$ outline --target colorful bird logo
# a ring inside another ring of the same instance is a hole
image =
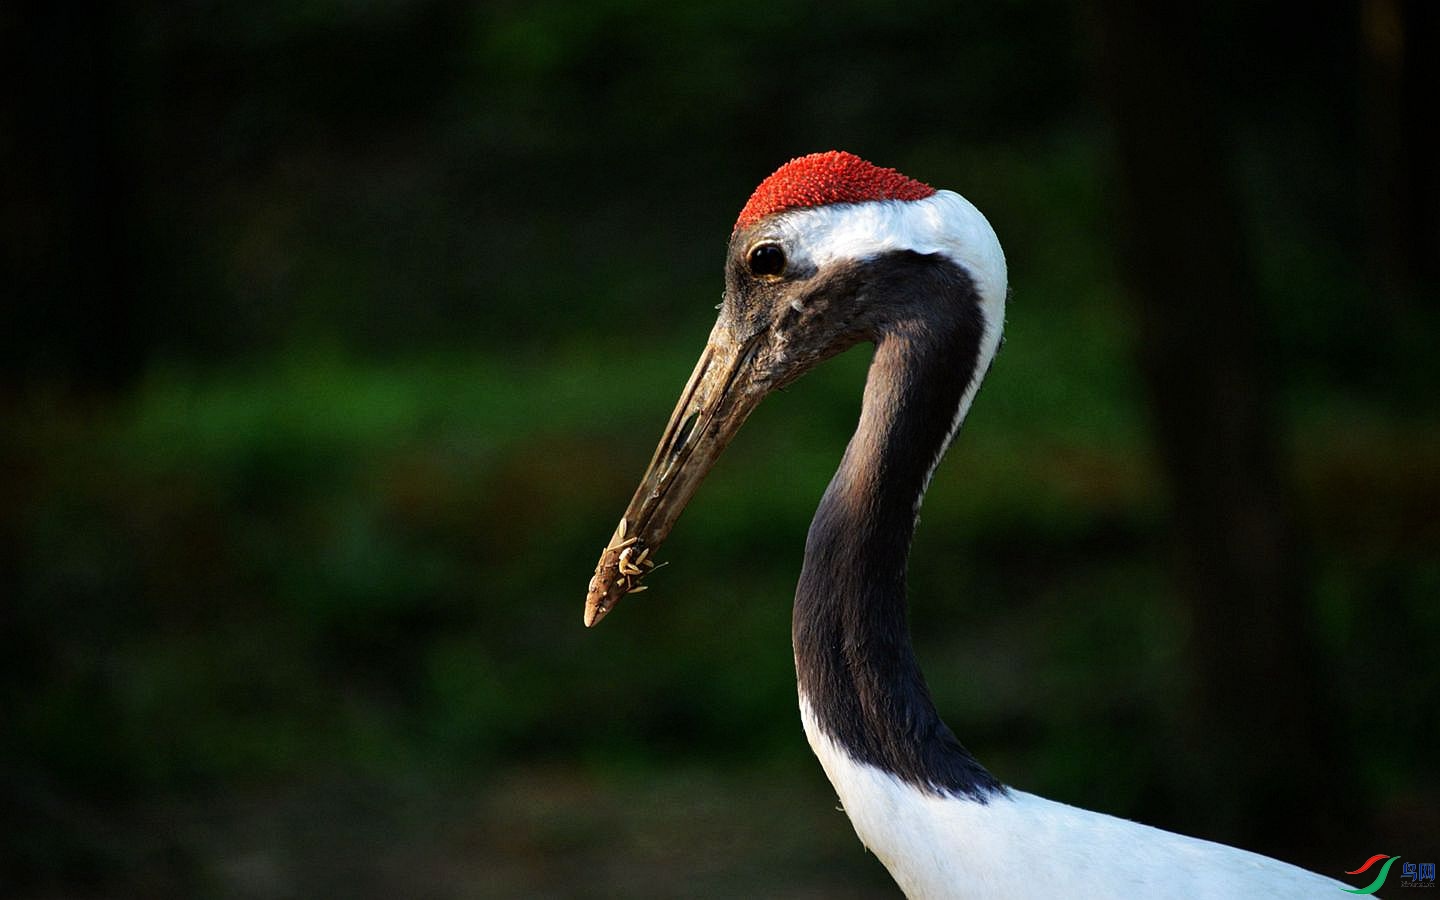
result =
[[[1374,894],[1384,883],[1392,864],[1400,857],[1383,854],[1376,854],[1371,857],[1355,870],[1346,872],[1345,874],[1355,875],[1363,873],[1372,867],[1376,862],[1384,860],[1384,864],[1371,884],[1363,888],[1349,889],[1342,889],[1349,893],[1366,895]]]

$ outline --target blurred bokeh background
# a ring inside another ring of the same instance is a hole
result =
[[[1439,854],[1440,576],[1440,177],[1436,162],[1440,6],[1420,0],[1171,5],[1112,0],[987,0],[963,5],[397,0],[224,3],[135,1],[88,9],[22,1],[0,10],[7,89],[0,127],[0,179],[0,892],[11,897],[895,896],[887,875],[855,840],[797,724],[788,612],[808,519],[852,428],[868,354],[856,349],[762,406],[706,484],[665,549],[670,566],[593,633],[579,625],[584,585],[709,329],[732,220],[758,180],[793,155],[839,147],[968,196],[996,225],[1012,267],[1007,343],[925,505],[910,581],[917,644],[940,708],[961,738],[1007,783],[1069,802],[1277,854],[1336,875],[1379,850],[1416,858]]]

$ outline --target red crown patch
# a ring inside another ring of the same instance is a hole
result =
[[[787,162],[758,186],[742,210],[734,228],[738,231],[767,216],[784,210],[813,207],[837,203],[855,203],[879,200],[919,200],[935,194],[937,189],[904,175],[893,169],[879,167],[847,152],[831,151],[800,157]]]

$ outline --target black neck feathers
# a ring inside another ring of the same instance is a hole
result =
[[[909,297],[896,303],[896,314],[878,337],[865,390],[860,422],[811,524],[795,603],[793,633],[799,687],[824,731],[855,760],[882,769],[923,790],[982,800],[1005,789],[960,743],[936,712],[910,642],[906,601],[906,567],[919,504],[929,476],[952,433],[959,405],[977,371],[984,324],[973,284],[961,268],[933,255],[917,268],[915,254],[897,254],[869,264],[904,266]]]

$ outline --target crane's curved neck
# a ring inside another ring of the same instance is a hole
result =
[[[972,287],[931,315],[889,328],[877,340],[858,427],[818,508],[807,538],[805,561],[795,600],[793,639],[802,703],[822,732],[855,761],[881,769],[925,791],[984,799],[1005,789],[963,747],[936,713],[911,644],[906,611],[906,566],[918,508],[931,473],[950,440],[979,379],[984,323]]]

